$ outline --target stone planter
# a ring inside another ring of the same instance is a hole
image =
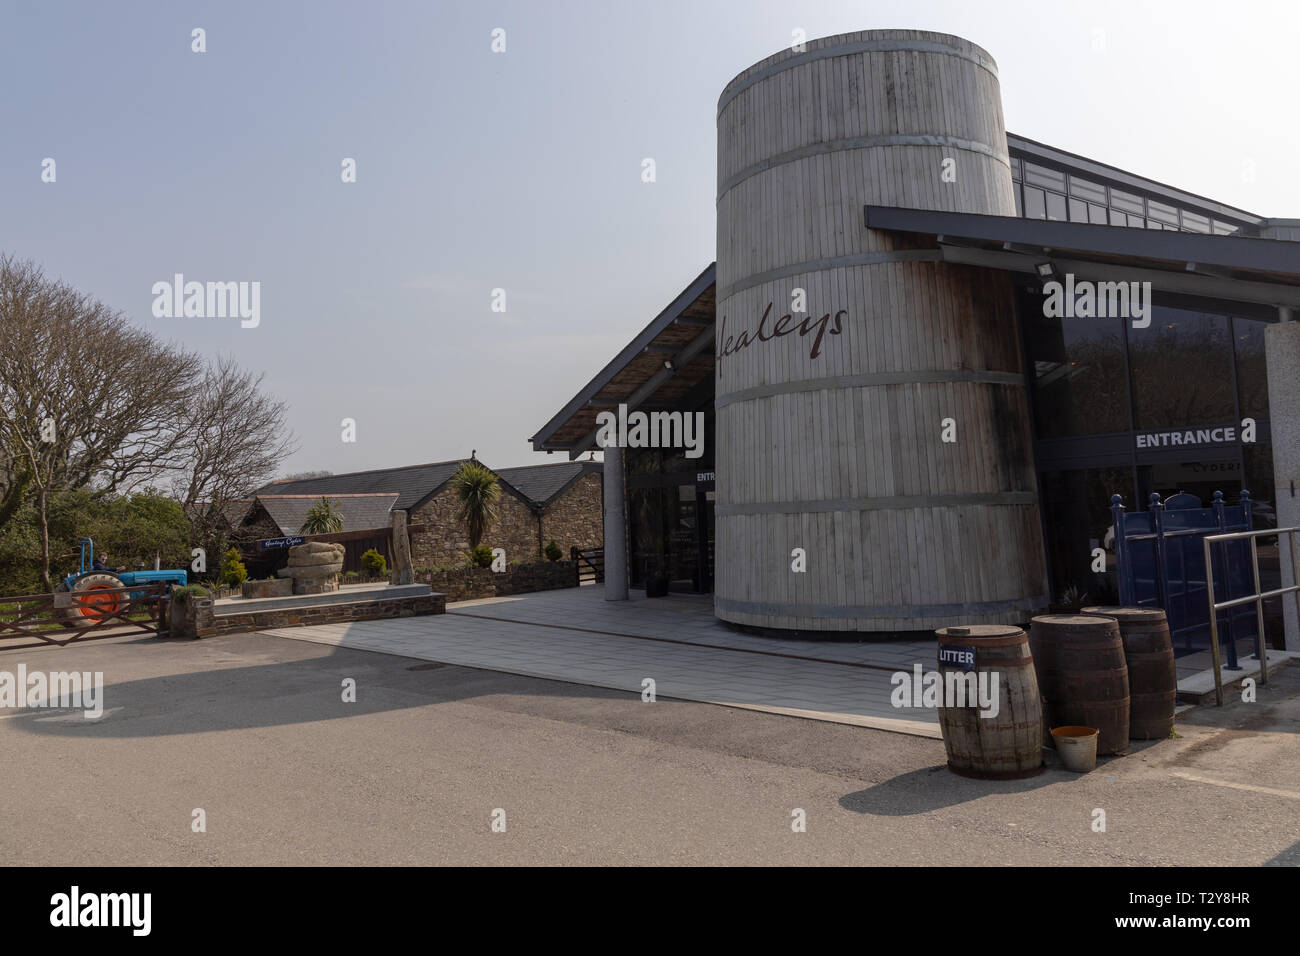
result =
[[[200,635],[199,631],[202,623],[211,617],[213,600],[209,598],[202,598],[191,595],[173,596],[169,599],[167,614],[169,637],[197,639]]]
[[[293,581],[288,579],[275,579],[243,582],[241,586],[242,597],[246,599],[254,599],[289,596],[293,595]]]

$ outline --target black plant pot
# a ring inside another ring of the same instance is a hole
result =
[[[647,598],[658,598],[667,596],[669,588],[669,580],[666,576],[648,577],[646,584],[646,594]]]

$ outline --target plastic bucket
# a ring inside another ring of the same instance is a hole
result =
[[[1099,732],[1096,728],[1077,726],[1066,726],[1052,729],[1051,733],[1055,742],[1057,753],[1068,770],[1081,773],[1089,772],[1096,767]]]

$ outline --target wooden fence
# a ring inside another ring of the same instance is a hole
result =
[[[170,585],[164,583],[115,588],[98,588],[92,591],[0,597],[0,650],[47,645],[64,646],[75,641],[117,636],[138,631],[153,634],[166,634],[166,607]],[[27,638],[29,643],[11,644],[7,642]]]

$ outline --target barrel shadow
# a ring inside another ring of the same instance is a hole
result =
[[[925,768],[899,775],[869,788],[844,795],[838,802],[845,809],[856,813],[880,816],[910,816],[959,805],[993,794],[1023,794],[1072,779],[1078,776],[1062,769],[1054,758],[1049,758],[1047,768],[1037,776],[1016,780],[993,780],[969,778],[955,774],[942,765]]]

